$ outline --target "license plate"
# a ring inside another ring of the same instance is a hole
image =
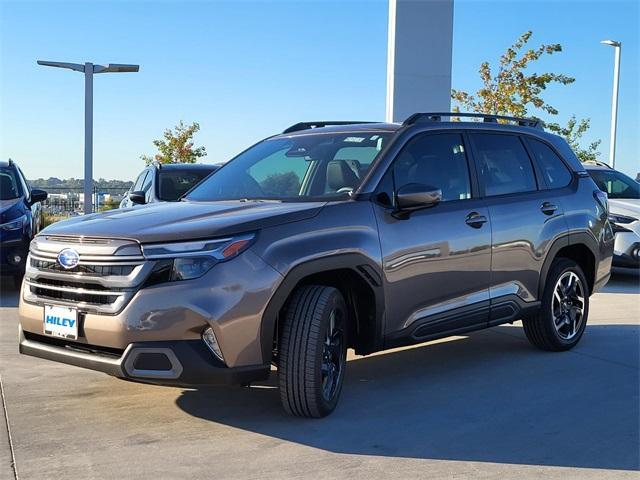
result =
[[[74,340],[78,338],[78,314],[77,309],[66,307],[45,305],[44,310],[44,333],[48,335],[60,337]]]

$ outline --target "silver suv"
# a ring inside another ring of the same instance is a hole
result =
[[[360,355],[522,320],[527,338],[538,348],[557,351],[573,348],[584,333],[589,311],[589,296],[609,279],[614,237],[608,218],[606,195],[600,191],[564,140],[545,132],[537,121],[472,114],[463,116],[477,121],[451,121],[462,114],[415,113],[403,123],[315,122],[298,124],[245,150],[179,201],[80,217],[50,226],[33,240],[19,306],[21,353],[97,370],[139,382],[186,386],[227,383],[247,383],[266,378],[276,366],[283,406],[291,414],[310,417],[327,416],[336,406],[344,381],[347,347]]]

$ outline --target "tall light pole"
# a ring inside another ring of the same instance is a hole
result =
[[[36,62],[40,65],[61,68],[65,68],[84,73],[85,79],[85,132],[84,155],[84,213],[89,214],[93,212],[93,201],[92,197],[93,193],[93,75],[99,73],[139,72],[139,65],[121,64],[109,64],[106,66],[98,65],[88,62],[84,64],[77,64],[64,62],[46,61],[39,60]]]
[[[618,99],[619,81],[619,75],[621,51],[621,42],[610,40],[604,40],[599,43],[614,47],[615,51],[613,87],[612,107],[611,114],[610,152],[609,156],[611,167],[615,169],[615,154],[616,140],[617,118]]]

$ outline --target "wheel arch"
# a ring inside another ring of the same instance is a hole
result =
[[[366,354],[382,349],[384,308],[384,297],[380,267],[367,257],[359,253],[345,253],[311,260],[297,265],[289,271],[272,296],[262,317],[260,336],[263,362],[270,363],[273,355],[273,344],[277,330],[278,317],[290,296],[299,285],[310,284],[318,284],[332,286],[340,290],[356,320],[354,327],[357,332],[354,345],[358,353]]]
[[[555,240],[548,253],[540,273],[540,279],[538,293],[538,299],[542,298],[546,283],[549,271],[554,260],[559,257],[568,258],[576,262],[581,267],[588,282],[589,291],[590,295],[593,291],[597,269],[597,260],[598,245],[596,240],[590,235],[585,232],[579,232],[565,235]]]

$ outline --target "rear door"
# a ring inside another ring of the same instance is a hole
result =
[[[469,134],[479,179],[479,187],[488,207],[492,231],[491,276],[490,280],[491,316],[489,324],[496,324],[516,318],[521,309],[538,299],[539,276],[547,253],[555,239],[567,232],[562,205],[551,189],[547,189],[542,173],[532,161],[522,138],[518,134],[487,132],[474,132]]]

